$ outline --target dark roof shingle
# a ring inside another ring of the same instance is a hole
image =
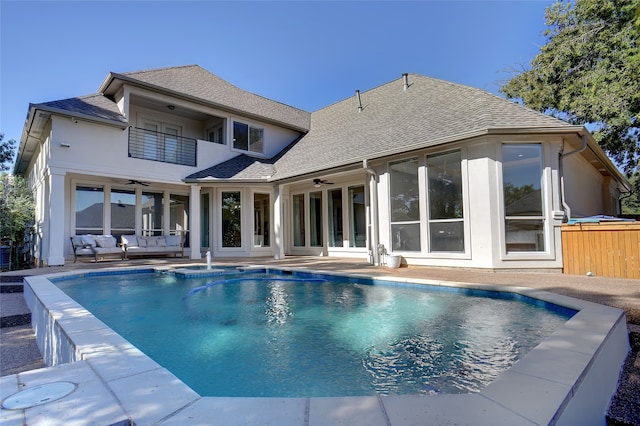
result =
[[[75,114],[98,118],[111,121],[118,122],[124,124],[128,123],[127,119],[121,113],[116,104],[116,103],[101,95],[97,94],[84,96],[42,103],[33,105],[36,108],[40,107],[46,109],[54,109],[63,111],[71,114]]]

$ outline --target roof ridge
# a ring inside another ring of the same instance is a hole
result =
[[[150,69],[133,71],[123,72],[118,73],[114,72],[112,73],[116,74],[128,76],[147,73],[163,71],[174,69],[187,68],[199,68],[205,70],[197,64],[192,64],[188,65],[169,66]]]

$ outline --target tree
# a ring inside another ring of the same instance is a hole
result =
[[[557,2],[546,9],[546,23],[549,28],[544,32],[547,42],[532,62],[530,67],[514,77],[501,87],[500,91],[509,98],[520,100],[528,107],[550,114],[574,124],[589,124],[594,127],[593,136],[609,155],[629,176],[638,171],[638,162],[640,158],[640,42],[640,0],[576,0],[567,2]]]
[[[10,169],[10,164],[13,160],[14,156],[14,150],[16,141],[12,139],[8,141],[4,142],[4,133],[0,133],[0,171],[6,171]]]
[[[622,213],[629,215],[640,215],[640,173],[637,173],[629,179],[632,186],[632,193],[627,195],[623,197],[621,201],[622,207]]]
[[[17,269],[21,266],[22,260],[20,254],[21,249],[25,247],[25,240],[28,235],[28,229],[34,222],[34,213],[35,211],[32,193],[29,189],[25,180],[21,177],[2,173],[0,176],[0,242],[2,246],[9,246],[11,269]]]

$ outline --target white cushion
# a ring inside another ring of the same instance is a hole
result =
[[[81,255],[88,254],[93,255],[94,253],[94,251],[92,249],[88,248],[77,248],[75,252],[76,255]]]
[[[163,236],[159,237],[156,237],[156,243],[158,247],[166,247],[167,244],[166,243],[165,237],[161,237]]]
[[[181,240],[180,236],[176,235],[167,235],[169,236],[165,236],[166,246],[179,246],[180,244],[180,240]]]
[[[94,236],[90,234],[86,234],[81,236],[83,243],[88,245],[95,246],[97,245],[95,240],[95,236]]]
[[[134,246],[132,247],[127,247],[126,251],[128,252],[126,253],[143,253],[147,252],[147,248],[145,247]]]
[[[149,247],[154,247],[158,246],[158,237],[152,236],[154,237],[146,237],[146,246]]]
[[[139,245],[137,237],[134,235],[122,235],[121,238],[122,244],[129,246],[137,246]]]
[[[115,238],[109,235],[106,235],[102,236],[98,236],[95,238],[96,244],[98,247],[107,248],[115,248],[117,243]]]

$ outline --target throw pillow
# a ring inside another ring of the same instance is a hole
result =
[[[121,238],[122,244],[132,247],[139,246],[137,237],[134,235],[122,235]]]
[[[165,236],[166,246],[179,246],[180,244],[180,236],[176,235],[167,235],[169,236]]]
[[[88,234],[86,235],[82,235],[82,237],[81,237],[84,244],[90,245],[95,247],[96,245],[95,236],[91,235],[92,234]]]

